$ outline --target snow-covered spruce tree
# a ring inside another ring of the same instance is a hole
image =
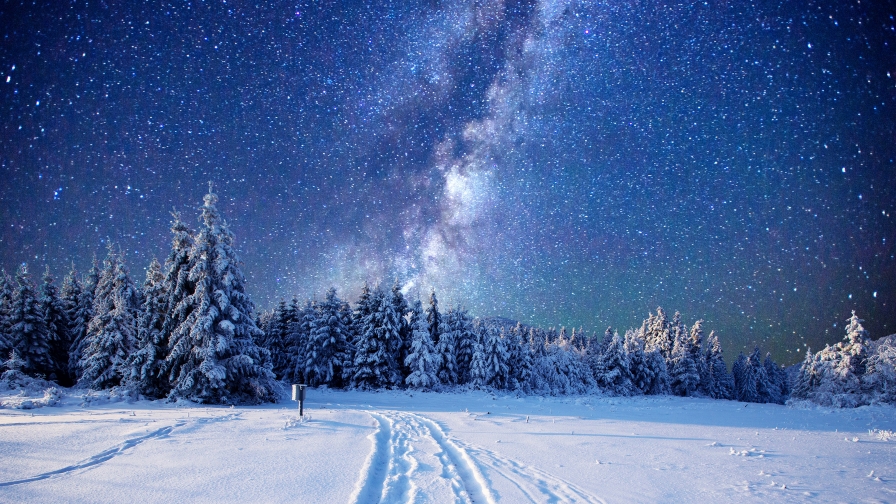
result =
[[[310,300],[306,300],[304,306],[296,311],[296,319],[290,326],[285,347],[287,353],[286,370],[286,378],[293,383],[306,383],[305,372],[306,355],[309,351],[310,339],[311,334],[315,331],[318,323],[318,312],[317,305]]]
[[[310,333],[305,358],[304,372],[305,382],[311,386],[327,385],[333,387],[343,387],[343,373],[348,359],[349,343],[349,323],[348,312],[343,301],[337,297],[335,288],[330,288],[327,292],[324,300],[317,305],[317,321],[313,329]]]
[[[272,370],[278,379],[283,379],[287,373],[289,357],[286,349],[290,328],[295,321],[295,314],[290,311],[290,307],[282,298],[264,327],[258,326],[262,331],[262,337],[256,342],[260,346],[268,350],[271,356]]]
[[[446,386],[452,386],[459,383],[461,374],[457,360],[458,356],[458,348],[460,340],[463,336],[463,324],[460,318],[461,312],[451,307],[443,318],[443,327],[440,334],[439,342],[435,347],[437,352],[440,357],[440,367],[438,371],[438,378],[440,383]]]
[[[780,404],[784,404],[789,394],[786,371],[773,360],[770,353],[767,353],[763,364],[767,379],[767,393],[766,402]]]
[[[367,282],[365,281],[358,300],[352,313],[352,335],[357,338],[364,333],[364,322],[367,318],[377,307],[372,296],[372,292]]]
[[[399,338],[394,342],[396,346],[394,349],[396,362],[398,363],[403,380],[411,371],[404,364],[406,357],[410,351],[410,341],[413,330],[409,317],[411,307],[401,291],[401,285],[396,277],[390,292],[393,309],[399,318]]]
[[[708,348],[705,354],[705,359],[707,372],[707,376],[705,389],[708,396],[715,399],[733,399],[734,385],[732,376],[728,371],[726,363],[724,361],[722,349],[717,336],[714,331],[710,333],[707,342]]]
[[[356,341],[354,359],[350,372],[349,385],[354,388],[371,389],[398,386],[401,382],[401,376],[393,351],[395,347],[394,341],[399,338],[398,319],[390,299],[378,286],[371,294],[370,303],[375,308],[365,317],[360,326],[362,332]]]
[[[656,348],[644,354],[645,362],[645,367],[650,370],[648,374],[652,379],[643,390],[645,395],[665,395],[671,393],[671,379],[666,366],[666,362],[659,348]]]
[[[162,329],[163,345],[170,348],[172,333],[184,324],[196,305],[186,299],[193,293],[195,286],[189,276],[191,264],[191,250],[194,245],[194,238],[193,233],[182,220],[179,212],[172,210],[171,214],[173,219],[171,223],[172,241],[171,249],[163,267],[164,280],[162,289],[167,295],[164,308],[165,316]]]
[[[735,387],[735,391],[736,399],[740,401],[760,403],[769,402],[768,385],[768,378],[762,363],[760,351],[757,346],[748,358],[741,353],[733,366],[732,371]]]
[[[509,332],[507,338],[507,343],[509,359],[508,365],[509,367],[510,381],[509,388],[513,390],[519,390],[528,391],[531,374],[532,364],[532,358],[528,343],[523,337],[524,331],[522,324],[518,322]]]
[[[83,338],[89,319],[82,311],[81,299],[84,295],[84,289],[74,264],[72,263],[70,271],[64,278],[60,293],[61,300],[68,324],[68,330],[70,341],[69,345],[65,350],[65,362],[66,372],[73,384],[76,380],[77,375],[71,365],[70,357],[72,346]]]
[[[4,269],[0,273],[0,358],[4,358],[9,355],[12,348],[12,333],[10,324],[14,294],[12,280]]]
[[[412,388],[423,390],[431,390],[439,385],[438,373],[441,359],[435,348],[430,335],[428,323],[424,315],[422,305],[419,300],[414,303],[410,318],[410,324],[413,329],[410,344],[410,351],[406,358],[405,365],[411,371],[405,380],[406,384]]]
[[[163,331],[167,294],[161,264],[154,258],[149,265],[142,289],[143,301],[137,317],[137,325],[135,350],[128,358],[125,383],[144,396],[156,399],[167,396],[170,387],[160,369],[166,353]]]
[[[476,336],[473,331],[471,318],[465,309],[458,308],[454,316],[454,320],[451,325],[455,334],[455,341],[456,355],[455,360],[457,364],[457,384],[463,384],[471,381],[471,370],[474,351],[474,346],[476,342]]]
[[[217,198],[210,186],[201,211],[201,225],[189,254],[189,271],[185,284],[193,288],[178,305],[178,312],[186,317],[170,334],[170,351],[162,367],[172,385],[170,399],[182,398],[204,403],[256,403],[275,400],[275,378],[271,368],[269,353],[254,342],[261,334],[254,321],[254,306],[245,292],[243,275],[240,269],[240,262],[232,247],[233,235],[220,216],[216,207]]]
[[[437,345],[439,340],[443,326],[442,319],[442,315],[439,311],[438,302],[435,290],[432,290],[429,299],[425,312],[428,328],[432,341]]]
[[[127,361],[136,344],[137,318],[139,296],[121,256],[110,241],[108,245],[108,252],[96,285],[93,309],[93,316],[88,326],[79,363],[80,372],[78,384],[93,390],[101,390],[120,385],[123,379],[129,375]]]
[[[688,348],[690,353],[690,358],[694,363],[698,377],[698,381],[695,392],[697,395],[708,396],[708,368],[704,353],[704,339],[703,320],[698,320],[691,328],[688,344]]]
[[[623,347],[628,361],[631,378],[635,393],[643,394],[648,389],[653,380],[652,370],[647,366],[646,359],[644,352],[644,340],[637,335],[636,331],[630,329],[626,331],[623,341]]]
[[[74,325],[72,332],[72,342],[69,353],[69,372],[76,383],[80,380],[81,374],[80,361],[87,344],[87,334],[90,322],[94,316],[94,305],[96,289],[99,282],[100,271],[98,259],[94,254],[91,267],[85,275],[82,284],[82,294],[78,301],[78,311],[76,315],[70,315]]]
[[[700,376],[697,370],[697,363],[691,350],[691,341],[684,325],[680,323],[680,315],[676,312],[673,325],[673,331],[675,338],[672,352],[668,361],[670,373],[672,392],[679,396],[693,396],[697,391],[700,381]]]
[[[584,354],[569,343],[568,339],[559,335],[551,341],[551,331],[545,337],[544,350],[533,356],[533,363],[532,376],[530,380],[531,388],[536,391],[553,395],[566,395],[586,393],[596,386],[593,374]],[[541,340],[537,335],[535,340]]]
[[[645,340],[645,352],[649,352],[657,348],[665,360],[669,361],[674,344],[674,340],[672,332],[672,325],[669,321],[664,310],[658,306],[656,315],[651,314],[644,322],[641,329],[641,333]]]
[[[866,402],[871,403],[878,402],[892,404],[896,403],[896,337],[888,336],[877,341],[875,346],[868,357],[866,371],[863,377],[863,382],[866,392]]]
[[[597,386],[611,395],[618,396],[630,396],[636,393],[633,377],[630,366],[629,356],[625,350],[624,340],[615,332],[597,360],[597,364],[594,369],[594,376]]]
[[[9,315],[8,325],[10,326],[12,347],[22,361],[21,372],[34,377],[47,377],[54,372],[55,368],[51,353],[51,345],[49,333],[44,318],[44,314],[38,299],[34,284],[28,271],[27,264],[23,263],[19,268],[16,274],[16,288],[12,301],[12,308]]]
[[[68,357],[71,344],[70,325],[67,315],[65,304],[60,296],[48,267],[46,267],[40,294],[40,303],[47,329],[50,346],[50,354],[52,361],[52,369],[49,378],[64,386],[71,386],[73,383],[68,371]]]
[[[811,348],[807,348],[806,354],[792,385],[791,394],[792,399],[811,400],[814,392],[819,385],[821,379],[818,361],[815,354],[811,352]]]

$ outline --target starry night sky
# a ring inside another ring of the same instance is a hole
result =
[[[220,210],[233,228],[253,299],[263,309],[283,298],[320,296],[331,285],[353,302],[364,280],[389,284],[398,276],[413,298],[435,288],[443,306],[462,303],[474,315],[503,316],[542,326],[633,328],[659,305],[718,331],[729,357],[757,343],[787,364],[842,337],[844,322],[855,308],[874,338],[896,332],[896,10],[891,2],[855,1],[652,2],[648,1],[307,2],[145,2],[3,2],[0,12],[0,260],[8,272],[26,260],[38,274],[47,263],[60,281],[72,260],[84,272],[95,252],[102,258],[108,238],[122,246],[136,282],[153,256],[163,260],[169,248],[169,211],[177,207],[194,226],[208,179],[216,181]]]

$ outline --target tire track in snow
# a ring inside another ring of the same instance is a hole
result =
[[[404,419],[399,415],[393,413],[384,415],[390,424],[389,453],[389,464],[382,495],[382,502],[414,502],[417,491],[417,487],[412,478],[419,468],[419,464],[412,454],[414,450],[410,438],[414,432],[402,423]]]
[[[360,479],[356,485],[355,490],[349,498],[349,502],[359,504],[379,502],[385,487],[385,481],[390,460],[391,450],[389,444],[391,436],[390,422],[380,414],[368,412],[377,425],[377,430],[368,437],[374,445],[360,472]]]
[[[408,416],[414,418],[427,427],[429,434],[447,455],[464,485],[467,495],[471,502],[495,504],[496,502],[487,481],[479,469],[477,465],[464,448],[460,446],[447,436],[438,424],[427,418],[411,413],[404,413]]]
[[[62,468],[37,475],[33,477],[5,482],[0,482],[0,487],[10,486],[37,481],[64,474],[81,469],[88,468],[103,463],[144,442],[151,439],[160,438],[169,435],[174,428],[182,426],[185,423],[181,421],[174,425],[161,428],[142,436],[130,439],[79,462]]]
[[[512,483],[533,502],[561,503],[572,502],[603,503],[602,499],[571,483],[544,471],[509,458],[504,457],[488,449],[464,443],[468,451],[481,462],[486,464]]]

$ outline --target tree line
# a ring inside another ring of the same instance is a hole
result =
[[[580,330],[545,329],[494,319],[474,318],[462,307],[441,308],[434,290],[425,304],[407,299],[397,282],[390,288],[365,285],[353,306],[331,289],[319,300],[280,302],[274,309],[258,313],[245,291],[245,281],[233,243],[233,234],[216,209],[217,197],[210,187],[200,211],[200,227],[193,231],[173,211],[171,250],[163,264],[153,259],[142,286],[134,285],[120,251],[110,244],[104,261],[81,276],[73,266],[58,290],[48,269],[38,289],[25,263],[12,279],[4,271],[0,276],[0,355],[10,355],[5,367],[27,375],[51,379],[61,385],[99,390],[119,387],[148,398],[186,399],[208,403],[254,403],[277,400],[280,381],[353,389],[407,388],[436,391],[464,387],[556,395],[596,393],[625,396],[670,394],[756,402],[784,403],[793,389],[793,396],[841,406],[867,403],[868,388],[896,390],[892,355],[883,357],[868,342],[859,320],[853,315],[845,343],[808,356],[795,380],[789,380],[785,370],[757,348],[750,355],[739,354],[729,371],[716,333],[705,334],[702,320],[688,327],[677,312],[670,318],[661,307],[638,327],[621,334],[609,328],[600,337]]]

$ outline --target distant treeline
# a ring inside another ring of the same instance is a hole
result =
[[[245,292],[239,258],[232,248],[233,235],[216,209],[217,198],[210,188],[201,210],[199,230],[192,230],[173,211],[172,248],[164,264],[152,261],[142,287],[135,286],[119,252],[110,244],[106,259],[82,276],[73,267],[58,290],[48,269],[38,290],[23,263],[12,280],[4,271],[0,277],[0,353],[10,356],[4,366],[19,373],[96,390],[117,387],[148,398],[186,399],[210,403],[253,403],[277,400],[278,380],[333,388],[446,390],[465,387],[555,395],[597,393],[614,395],[667,394],[783,404],[792,390],[786,372],[757,348],[748,356],[740,353],[729,373],[715,332],[705,335],[702,320],[687,328],[677,311],[670,319],[660,307],[638,328],[621,335],[609,328],[602,336],[509,324],[493,319],[472,319],[463,308],[441,310],[434,291],[426,304],[406,299],[397,282],[389,289],[365,286],[353,307],[330,289],[319,302],[282,301],[275,309],[258,314]],[[854,313],[844,342],[807,357],[793,385],[793,396],[839,407],[892,401],[896,385],[893,344],[871,344]]]

